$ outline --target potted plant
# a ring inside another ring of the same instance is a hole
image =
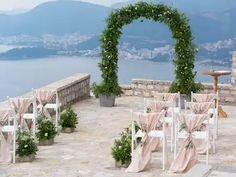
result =
[[[19,162],[32,162],[35,158],[36,153],[38,150],[37,146],[34,140],[34,139],[29,132],[24,131],[19,133],[16,141],[18,146],[16,150],[17,160]]]
[[[116,96],[118,96],[122,93],[121,89],[118,84],[112,83],[114,82],[105,84],[105,82],[103,82],[99,85],[98,85],[95,83],[93,83],[92,88],[94,94],[96,98],[99,98],[100,102],[100,106],[105,107],[113,107],[115,104],[115,100]]]
[[[132,125],[131,125],[127,128],[124,129],[126,130],[122,132],[120,138],[115,140],[112,149],[112,157],[114,158],[115,162],[115,166],[119,168],[122,167],[127,168],[129,165],[131,161],[131,155],[132,133]],[[134,122],[134,127],[136,134],[141,128],[135,120]],[[139,144],[141,142],[141,138],[138,138],[137,140],[137,144]]]
[[[49,119],[45,117],[43,117],[38,119],[38,133],[37,131],[36,135],[39,140],[39,145],[45,146],[46,145],[52,145],[54,142],[54,138],[57,134],[56,128],[53,122]]]
[[[112,157],[114,158],[116,167],[123,167],[127,168],[129,165],[131,161],[131,135],[127,130],[126,132],[122,132],[120,138],[115,140],[112,149]]]
[[[63,112],[62,112],[60,117],[61,123],[60,123],[62,127],[62,132],[65,133],[70,133],[74,132],[75,127],[76,129],[77,119],[77,115],[73,110],[71,107],[66,108]]]

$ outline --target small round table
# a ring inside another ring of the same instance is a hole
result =
[[[231,71],[206,71],[201,74],[205,75],[209,75],[213,77],[214,78],[214,82],[213,87],[215,95],[218,91],[218,77],[222,76],[223,75],[230,75],[231,73]],[[218,110],[219,112],[218,113],[220,117],[227,118],[227,116],[226,112],[224,112],[221,106],[219,106],[219,110]]]

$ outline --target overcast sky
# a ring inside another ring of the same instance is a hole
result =
[[[54,1],[52,0],[0,0],[0,10],[6,10],[23,9],[30,9],[36,6],[41,3],[49,1]],[[93,3],[100,4],[104,5],[109,6],[113,4],[119,2],[126,1],[128,0],[80,0],[83,1],[89,2]]]

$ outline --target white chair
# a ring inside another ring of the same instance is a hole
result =
[[[196,140],[204,140],[206,144],[206,157],[205,161],[208,166],[209,158],[209,125],[209,115],[207,114],[183,114],[179,117],[183,116],[190,120],[191,122],[191,119],[195,119],[197,115],[198,116],[201,116],[199,117],[204,118],[204,121],[201,122],[206,122],[206,129],[204,130],[196,130],[192,132],[191,133],[192,138]],[[177,150],[178,146],[178,142],[180,139],[184,140],[190,136],[186,129],[182,127],[184,126],[180,124],[184,123],[179,120],[178,120],[176,124],[175,144],[174,153],[174,158],[176,158]]]
[[[186,102],[185,100],[185,114],[187,114],[189,109],[190,112],[188,113],[193,114],[208,114],[210,118],[209,119],[209,129],[212,130],[212,137],[213,153],[217,152],[216,151],[216,147],[217,131],[217,122],[216,124],[217,117],[217,113],[215,107],[215,103],[213,102]],[[204,123],[207,123],[205,120]]]
[[[146,108],[152,108],[159,107],[159,109],[153,111],[156,112],[160,112],[164,110],[166,111],[165,120],[166,124],[171,127],[170,128],[171,132],[170,133],[170,140],[167,140],[167,142],[170,142],[171,152],[173,152],[174,137],[175,131],[175,120],[176,118],[174,110],[175,110],[176,102],[170,101],[172,102],[165,101],[149,100],[145,99],[145,107],[144,111],[148,109]]]
[[[1,115],[0,119],[2,126],[0,126],[1,129],[0,132],[5,133],[7,133],[9,137],[9,134],[12,134],[13,138],[12,137],[12,142],[9,143],[12,144],[12,150],[11,148],[12,158],[12,162],[15,163],[16,155],[16,138],[17,126],[18,128],[17,123],[16,116],[15,112],[13,112],[9,109],[3,109],[5,110],[0,110],[0,115]],[[6,120],[3,120],[4,119]]]
[[[210,112],[215,116],[216,124],[216,138],[218,138],[218,121],[219,117],[218,119],[219,103],[219,98],[218,93],[214,94],[200,94],[191,92],[191,102],[213,102],[215,103],[215,107],[210,109]]]
[[[147,132],[148,136],[148,137],[159,138],[162,142],[162,169],[165,170],[166,158],[167,155],[165,154],[167,153],[166,148],[166,141],[165,126],[166,128],[165,120],[163,112],[159,113],[133,113],[132,111],[132,120],[133,120],[133,116],[134,114],[138,115],[143,114],[141,115],[148,116],[150,114],[156,114],[160,115],[163,114],[163,118],[161,119],[162,121],[162,125],[161,130],[156,129],[149,132]],[[135,148],[135,144],[137,147],[137,138],[143,138],[145,136],[146,132],[143,132],[141,129],[137,132],[135,132],[135,126],[134,121],[132,121],[132,155],[133,153]]]
[[[33,97],[27,98],[13,98],[7,97],[8,99],[9,105],[12,111],[15,112],[17,119],[18,123],[19,121],[20,130],[21,130],[25,129],[24,124],[29,122],[26,121],[30,120],[32,123],[31,127],[29,127],[28,128],[31,132],[31,128],[32,128],[32,133],[33,137],[35,137],[36,127],[36,119],[37,115],[36,106],[36,101]],[[28,126],[28,124],[26,125]],[[27,122],[24,122],[25,121]]]
[[[38,105],[37,106],[37,110],[40,110],[38,114],[45,114],[43,115],[51,119],[51,116],[49,112],[47,111],[50,110],[50,109],[55,111],[55,125],[57,130],[58,128],[58,123],[60,120],[60,107],[61,105],[59,99],[58,92],[55,90],[46,90],[38,89],[36,90],[32,89],[33,95]]]

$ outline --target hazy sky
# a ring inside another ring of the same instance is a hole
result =
[[[52,0],[0,0],[0,10],[6,10],[23,9],[28,9],[32,8],[41,3],[49,1],[54,1]],[[126,0],[80,0],[83,1],[94,3],[100,4],[108,6],[115,3],[124,1],[128,1]]]

